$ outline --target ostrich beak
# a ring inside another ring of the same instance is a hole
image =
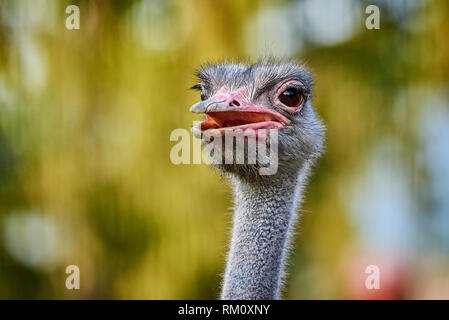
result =
[[[290,123],[288,119],[279,113],[275,111],[261,106],[249,104],[238,104],[240,105],[230,104],[223,100],[209,99],[195,104],[189,109],[192,113],[206,114],[206,119],[195,126],[196,131],[216,130],[218,133],[223,134],[227,131],[242,130],[251,129],[257,131],[259,129],[282,129]]]
[[[202,101],[193,105],[189,110],[193,113],[198,113],[200,114],[210,112],[217,111],[217,109],[225,110],[229,106],[223,101],[219,101],[210,99],[208,100]]]

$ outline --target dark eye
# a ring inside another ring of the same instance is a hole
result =
[[[197,83],[199,84],[196,84],[189,89],[196,90],[197,90],[201,92],[201,101],[207,100],[206,99],[205,94],[203,90],[203,87],[201,83]]]
[[[297,108],[302,104],[303,100],[303,96],[300,90],[299,90],[295,88],[289,88],[291,89],[287,89],[280,94],[278,98],[279,98],[280,103],[281,102],[288,107],[293,108]]]

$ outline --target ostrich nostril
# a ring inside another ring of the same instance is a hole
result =
[[[236,100],[234,100],[230,102],[229,105],[230,106],[240,106],[240,103]]]

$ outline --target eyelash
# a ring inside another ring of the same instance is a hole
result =
[[[202,87],[201,84],[195,84],[195,85],[190,88],[190,89],[194,90],[198,90],[202,91]]]

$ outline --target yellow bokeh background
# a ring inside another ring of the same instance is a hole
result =
[[[254,61],[268,55],[305,61],[315,76],[313,104],[327,126],[326,153],[318,162],[309,183],[289,264],[284,299],[338,299],[363,297],[354,287],[364,283],[364,270],[353,267],[358,258],[389,260],[393,274],[405,272],[406,280],[391,278],[393,298],[449,298],[449,204],[445,199],[449,193],[448,170],[449,106],[449,4],[445,1],[354,1],[348,0],[248,1],[173,0],[93,1],[1,1],[0,6],[0,298],[99,299],[214,299],[218,296],[231,224],[232,202],[229,185],[205,165],[175,165],[170,161],[171,133],[176,128],[188,129],[198,117],[187,110],[200,96],[187,88],[195,84],[194,72],[202,63],[220,61]],[[81,289],[72,291],[65,288],[65,266],[73,264],[80,267]],[[80,7],[80,30],[67,30],[65,8],[72,3]],[[380,29],[367,30],[365,6],[375,3],[380,9]]]

